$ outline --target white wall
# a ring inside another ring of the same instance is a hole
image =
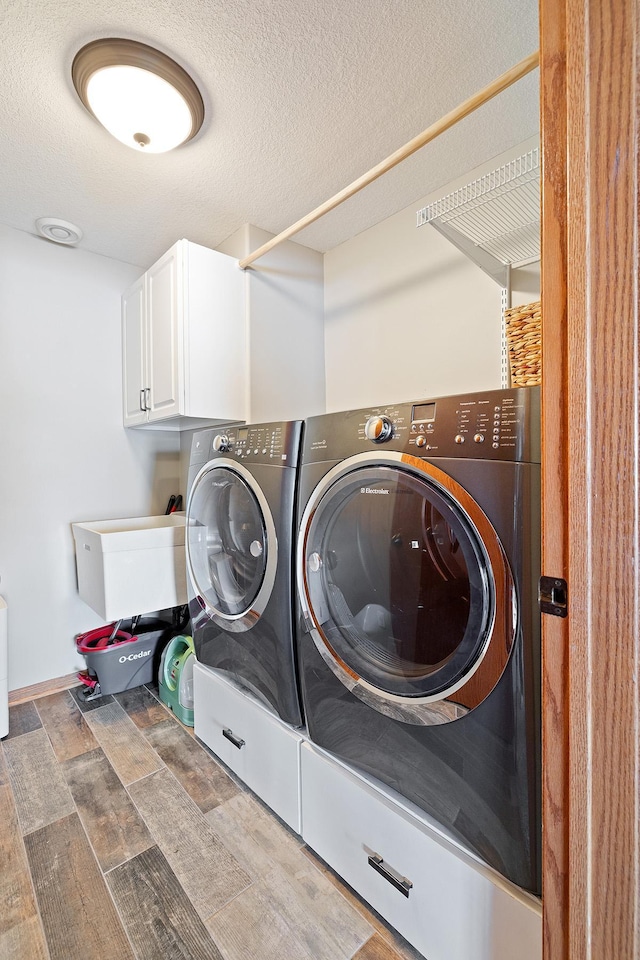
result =
[[[249,345],[250,389],[248,422],[294,419],[301,419],[325,411],[323,255],[293,241],[286,241],[255,262],[246,272]],[[240,259],[271,239],[273,235],[251,225],[245,225],[217,249]]]
[[[55,245],[43,239],[0,225],[0,593],[7,599],[9,616],[9,690],[67,674],[85,665],[75,652],[74,635],[104,622],[78,597],[71,522],[163,513],[170,493],[177,491],[179,471],[179,435],[126,429],[122,427],[120,293],[142,272],[141,268],[75,249]]]
[[[416,211],[454,189],[533,147],[536,141],[529,141],[431,196],[418,199],[416,203],[325,254],[325,339],[327,411],[335,411],[405,400],[501,387],[501,288],[430,226],[416,227]],[[513,273],[514,305],[539,299],[539,263]]]

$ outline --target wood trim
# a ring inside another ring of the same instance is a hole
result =
[[[640,954],[640,833],[639,756],[640,704],[637,681],[640,670],[639,621],[639,509],[638,296],[639,256],[638,133],[640,104],[637,54],[640,20],[638,0],[541,0],[543,173],[543,411],[544,461],[543,571],[552,560],[567,566],[570,610],[565,626],[545,621],[543,646],[544,838],[543,893],[546,960],[636,960]],[[566,217],[562,198],[566,189]]]
[[[251,253],[239,262],[240,268],[245,269],[253,262],[267,253],[276,246],[302,230],[335,208],[383,175],[441,134],[535,69],[539,63],[539,54],[538,50],[525,58],[461,104],[396,151],[311,212]]]
[[[566,199],[566,24],[564,0],[540,0],[542,211],[541,299],[542,304],[542,572],[568,580],[567,379],[567,222]],[[568,773],[568,669],[568,620],[546,615],[542,617],[542,779],[543,954],[544,960],[569,960],[567,927],[569,866],[568,831],[569,778]]]
[[[47,696],[51,694],[66,690],[78,684],[77,672],[65,676],[45,681],[32,685],[10,691],[8,699],[10,707],[35,699]]]
[[[606,3],[571,0],[567,3],[569,104],[567,138],[569,146],[568,247],[569,392],[571,400],[569,540],[572,578],[578,588],[575,623],[570,627],[570,877],[570,957],[631,959],[640,956],[640,888],[638,796],[638,733],[640,720],[638,622],[639,557],[638,466],[638,226],[638,74],[637,51],[640,10],[637,0],[610,0]]]
[[[590,513],[589,451],[594,438],[588,438],[588,382],[591,375],[587,323],[587,286],[591,281],[588,251],[588,145],[585,110],[589,108],[586,81],[588,42],[585,1],[565,0],[567,40],[567,128],[563,156],[567,172],[567,319],[568,361],[565,387],[568,398],[570,416],[577,415],[576,428],[568,434],[566,447],[570,463],[567,476],[568,508],[569,583],[572,597],[565,668],[568,686],[563,708],[568,735],[568,802],[566,826],[568,842],[567,887],[567,912],[564,920],[569,960],[590,960],[590,923],[588,893],[591,877],[590,848],[592,825],[589,806],[592,772],[589,768],[589,747],[591,716],[588,652],[591,641],[590,606],[595,570],[591,569],[589,554],[593,532]]]

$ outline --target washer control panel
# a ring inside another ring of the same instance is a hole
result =
[[[211,437],[207,460],[222,456],[240,462],[273,464],[283,466],[296,466],[301,432],[301,421],[285,421],[260,424],[244,425],[226,425],[211,431]]]
[[[539,413],[539,387],[515,388],[391,405],[312,418],[306,422],[303,455],[304,462],[346,457],[378,447],[426,458],[443,457],[540,462]]]

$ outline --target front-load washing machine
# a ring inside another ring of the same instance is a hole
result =
[[[294,421],[223,427],[196,432],[192,440],[186,527],[186,546],[189,606],[197,662],[227,674],[292,726],[301,726],[302,718],[293,645],[293,546],[297,465],[302,423]]]
[[[426,812],[475,853],[519,886],[540,893],[540,779],[539,614],[536,603],[540,548],[539,388],[518,388],[378,407],[314,417],[306,422],[299,477],[298,594],[298,648],[304,708],[311,741],[384,784]]]

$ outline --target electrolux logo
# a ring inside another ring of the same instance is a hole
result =
[[[390,490],[385,488],[379,488],[361,487],[360,491],[362,495],[363,494],[386,495],[389,495]]]
[[[119,663],[123,664],[129,661],[134,661],[139,659],[148,657],[151,653],[151,649],[134,654],[130,654],[129,656],[121,656],[119,659]]]

